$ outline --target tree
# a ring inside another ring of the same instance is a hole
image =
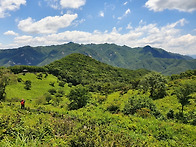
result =
[[[124,110],[123,109],[124,114],[131,114],[131,115],[135,114],[138,110],[142,110],[142,108],[145,108],[150,110],[150,113],[154,115],[154,116],[158,116],[160,114],[157,109],[153,102],[153,100],[146,95],[136,94],[138,95],[133,95],[130,97],[129,97],[128,101],[125,105]]]
[[[175,93],[177,97],[179,102],[181,105],[182,114],[183,116],[184,106],[185,106],[189,104],[190,103],[190,99],[192,98],[191,94],[194,92],[196,92],[196,84],[193,82],[190,81],[188,82],[183,83],[175,89]]]
[[[162,75],[158,73],[152,73],[145,76],[143,80],[141,80],[139,85],[141,89],[142,89],[146,92],[149,91],[150,93],[150,97],[154,99],[163,98],[166,94],[166,86],[167,82],[166,78]]]
[[[81,85],[77,85],[75,88],[71,89],[70,93],[66,96],[69,98],[70,102],[69,106],[68,106],[70,110],[73,110],[81,108],[85,106],[90,98],[91,98],[91,96],[87,89]]]
[[[25,87],[23,87],[27,90],[30,90],[31,88],[31,81],[30,80],[26,80],[24,84],[25,84]]]
[[[11,80],[13,76],[15,78],[11,72],[11,71],[5,68],[1,68],[0,71],[0,100],[5,100],[5,98],[6,94],[5,89],[8,84],[10,80],[10,78]]]
[[[6,93],[5,90],[6,85],[7,85],[4,79],[1,78],[0,81],[0,100],[4,100],[5,98]]]

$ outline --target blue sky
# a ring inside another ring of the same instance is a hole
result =
[[[19,47],[27,45],[34,46],[41,46],[61,44],[72,42],[83,44],[96,43],[94,44],[105,43],[114,43],[118,45],[126,45],[132,47],[141,47],[146,45],[150,45],[154,47],[161,48],[171,52],[191,55],[196,54],[196,0],[116,0],[36,0],[0,0],[0,48],[3,49]]]

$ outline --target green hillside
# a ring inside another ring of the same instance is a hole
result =
[[[81,54],[76,53],[67,56],[50,64],[45,66],[45,68],[47,68],[49,72],[57,76],[62,80],[66,82],[71,83],[74,85],[82,84],[83,85],[88,85],[91,89],[92,91],[96,91],[102,89],[106,86],[110,89],[118,89],[124,87],[126,87],[126,85],[131,85],[137,84],[137,81],[143,76],[148,73],[150,72],[144,69],[136,70],[135,71],[121,68],[113,67],[104,63],[95,60],[88,56]]]
[[[83,45],[72,43],[68,43],[68,44],[48,46],[44,46],[34,47],[27,46],[16,49],[4,50],[0,50],[0,66],[26,65],[34,65],[43,66],[53,62],[54,61],[62,58],[70,54],[75,53],[81,53],[89,56],[97,60],[110,65],[117,67],[125,68],[135,70],[133,69],[137,69],[146,68],[144,69],[160,72],[166,75],[178,74],[187,70],[192,69],[196,69],[196,60],[188,56],[185,56],[168,52],[162,49],[153,48],[149,46],[133,48],[126,46],[120,46],[113,44],[91,44]]]
[[[117,78],[114,71],[118,72],[119,76],[126,71],[126,77],[132,77],[135,71],[130,71],[112,67],[94,60],[90,57],[79,54],[73,54],[69,56],[53,63],[47,66],[50,72],[58,71],[55,76],[45,72],[31,72],[14,74],[7,69],[3,68],[0,71],[0,84],[7,83],[5,86],[5,96],[1,97],[0,106],[0,146],[18,147],[21,146],[27,147],[48,146],[93,146],[97,147],[102,146],[170,146],[194,146],[196,143],[196,112],[195,108],[196,104],[194,99],[195,95],[196,83],[195,77],[196,71],[188,71],[179,75],[174,75],[167,79],[167,94],[162,98],[154,100],[150,97],[150,90],[146,92],[140,88],[143,80],[148,79],[149,75],[153,79],[152,74],[140,77],[140,83],[137,87],[133,87],[125,92],[113,90],[106,95],[98,90],[95,92],[89,92],[88,87],[80,85],[74,86],[61,77],[70,69],[70,75],[76,72],[80,78],[84,73],[82,70],[86,68],[85,73],[93,74],[97,72],[96,78],[91,77],[94,82],[105,77],[115,75],[110,79]],[[185,105],[183,113],[181,113],[181,105],[175,92],[176,88],[188,84],[190,88],[190,100],[189,104]],[[70,105],[74,102],[83,103],[86,97],[87,103],[80,108],[70,109]],[[26,102],[25,109],[21,109],[19,101],[23,98]],[[26,81],[31,81],[31,85],[29,89],[26,88]],[[158,83],[155,81],[154,85],[162,82],[158,79]],[[92,71],[89,71],[88,67],[92,68]],[[70,77],[64,77],[67,81]],[[80,69],[77,65],[84,67]],[[126,83],[122,79],[122,84]],[[77,56],[77,60],[73,60]],[[157,86],[155,90],[159,90]],[[105,74],[102,77],[101,73]],[[32,69],[37,67],[30,67]],[[192,85],[194,89],[191,90]],[[3,90],[1,86],[0,90]],[[76,100],[71,99],[72,97]]]

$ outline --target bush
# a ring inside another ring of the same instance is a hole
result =
[[[130,97],[127,104],[125,104],[124,111],[123,109],[124,114],[132,114],[132,115],[136,113],[138,110],[142,110],[143,108],[143,111],[145,107],[146,108],[150,110],[149,112],[155,116],[159,115],[160,114],[157,110],[156,106],[153,104],[153,100],[148,97],[149,96],[143,95],[134,95]]]
[[[17,78],[18,83],[19,82],[22,82],[22,78]]]
[[[151,117],[150,111],[152,111],[150,109],[146,108],[140,108],[142,109],[138,109],[136,113],[138,117],[139,116],[143,118]]]
[[[191,126],[192,125],[196,126],[196,119],[195,119],[191,122]]]
[[[141,80],[139,84],[139,88],[145,91],[145,92],[149,91],[150,93],[150,97],[154,99],[163,98],[165,95],[166,97],[166,92],[167,88],[166,86],[167,82],[166,78],[160,74],[156,73],[150,73],[150,74],[145,76],[144,79]]]
[[[52,87],[56,86],[55,85],[54,86],[55,82],[50,82],[49,85],[51,85]]]
[[[45,94],[45,99],[49,105],[50,100],[52,100],[52,96],[49,94]]]
[[[43,76],[41,73],[37,75],[37,79],[38,79],[42,80]]]
[[[71,89],[70,93],[66,96],[69,98],[70,102],[70,104],[68,106],[70,110],[73,110],[81,108],[85,106],[89,100],[91,96],[87,89],[84,87],[80,85],[76,86],[75,88]]]
[[[167,114],[167,118],[169,119],[173,119],[174,117],[174,111],[171,109]]]
[[[23,87],[27,90],[30,90],[31,88],[31,82],[32,81],[29,80],[25,81],[24,85],[25,83],[25,87]]]
[[[117,113],[121,110],[119,110],[119,106],[116,104],[112,104],[108,106],[107,109],[109,111],[113,113]]]
[[[59,81],[59,86],[64,87],[65,83],[66,82],[61,81],[60,83]]]
[[[57,92],[56,91],[53,87],[53,89],[49,89],[48,92],[52,95],[53,95]]]

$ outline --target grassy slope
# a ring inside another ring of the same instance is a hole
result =
[[[119,92],[112,93],[106,98],[98,94],[94,93],[93,98],[87,107],[73,111],[67,111],[66,106],[64,108],[56,107],[49,105],[40,105],[39,107],[45,108],[47,110],[55,111],[61,114],[65,114],[70,117],[78,118],[71,123],[75,123],[74,130],[74,134],[72,133],[67,136],[62,138],[57,136],[54,138],[46,137],[42,142],[39,140],[30,140],[26,142],[26,146],[33,146],[44,145],[48,146],[66,144],[71,140],[79,143],[86,142],[96,142],[96,146],[111,146],[115,141],[117,145],[124,145],[128,142],[134,146],[184,146],[192,145],[196,144],[196,131],[195,126],[177,123],[170,121],[166,121],[158,120],[153,117],[145,118],[134,116],[125,116],[121,113],[117,114],[113,114],[107,111],[106,110],[109,105],[114,104],[119,105],[121,110],[123,109],[125,103],[131,95],[135,94],[138,92],[130,90],[127,94],[120,96]],[[64,119],[53,117],[49,114],[35,113],[37,112],[29,113],[28,111],[19,109],[19,102],[12,102],[12,106],[7,105],[10,103],[1,103],[0,122],[7,117],[5,114],[9,113],[9,116],[14,116],[9,119],[13,128],[17,128],[17,126],[13,125],[16,120],[15,116],[20,117],[23,123],[23,127],[26,128],[26,131],[36,132],[40,135],[45,135],[45,125],[47,126],[55,132],[56,131],[55,123],[64,121]],[[48,84],[52,81],[55,82],[55,88],[57,89],[61,88],[57,84],[57,80],[55,76],[49,75],[46,79],[40,80],[37,79],[35,74],[26,74],[25,76],[17,75],[24,80],[32,80],[32,89],[28,91],[24,89],[24,84],[20,83],[13,83],[6,88],[7,98],[11,99],[15,97],[27,99],[27,103],[29,107],[34,107],[33,101],[47,92],[48,89],[53,88]],[[168,96],[164,98],[154,101],[160,111],[165,115],[171,107],[176,112],[180,106],[175,96]],[[25,142],[25,136],[21,137],[19,136],[13,146],[18,143],[18,146]],[[185,108],[185,113],[189,111],[195,107],[195,103],[193,103]],[[0,144],[12,146],[10,143],[4,140]],[[106,99],[103,103],[98,103],[98,101],[101,97]],[[63,89],[68,93],[70,88],[66,85]],[[62,126],[58,123],[59,132]],[[64,106],[67,98],[64,96]],[[62,129],[69,129],[69,125]],[[87,132],[84,128],[84,126],[88,128]],[[104,137],[100,140],[99,140],[100,136]],[[41,119],[43,123],[39,123]],[[114,137],[109,139],[109,136]],[[7,131],[0,129],[0,131]]]
[[[32,101],[42,96],[46,93],[47,93],[49,89],[53,89],[53,88],[57,90],[62,89],[65,93],[66,94],[68,93],[70,88],[66,85],[63,87],[58,86],[57,78],[54,76],[49,74],[47,77],[42,79],[42,80],[35,78],[37,77],[36,75],[31,73],[27,73],[25,76],[21,74],[18,75],[18,78],[22,78],[23,81],[21,82],[13,83],[9,85],[6,87],[7,99],[17,98],[20,99],[24,99],[28,102]],[[24,89],[24,83],[26,80],[30,80],[32,82],[31,86],[31,90],[28,90]],[[52,86],[49,84],[54,82],[55,87]]]

